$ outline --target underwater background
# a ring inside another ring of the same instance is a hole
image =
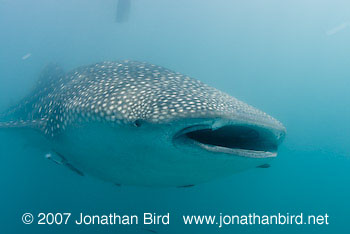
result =
[[[45,159],[44,154],[29,144],[26,139],[6,131],[0,131],[0,233],[148,233],[268,233],[350,233],[350,91],[350,1],[300,0],[288,1],[266,0],[239,1],[219,0],[132,0],[128,22],[116,23],[117,0],[0,0],[0,111],[14,104],[27,94],[35,84],[42,68],[49,63],[56,62],[68,70],[79,66],[107,60],[131,59],[145,61],[166,67],[198,79],[258,108],[280,120],[287,127],[287,136],[270,168],[264,169],[257,168],[187,189],[166,188],[161,189],[115,186],[90,177],[80,177],[69,170]],[[21,220],[22,214],[27,212],[35,213],[62,212],[100,214],[115,212],[121,214],[141,214],[145,212],[170,213],[170,226],[155,225],[151,227],[128,226],[24,225]],[[329,225],[230,225],[219,228],[215,225],[183,225],[182,216],[187,214],[200,215],[236,214],[242,215],[254,212],[261,215],[282,213],[299,214],[329,215]]]

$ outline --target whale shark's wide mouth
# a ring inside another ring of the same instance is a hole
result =
[[[183,144],[196,146],[211,152],[228,154],[247,157],[258,158],[276,157],[279,143],[281,140],[281,135],[277,136],[274,132],[266,128],[256,126],[236,125],[228,125],[213,129],[209,126],[201,125],[196,125],[183,129],[175,135],[173,139],[175,144]]]

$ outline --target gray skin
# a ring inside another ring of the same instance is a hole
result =
[[[51,154],[59,155],[62,163],[80,174],[88,174],[116,184],[151,186],[185,186],[205,182],[215,178],[225,176],[267,163],[276,156],[279,144],[283,141],[286,131],[285,127],[277,120],[263,112],[225,93],[187,76],[153,64],[133,61],[120,61],[118,62],[104,62],[78,68],[66,73],[54,65],[48,66],[43,72],[34,90],[17,105],[6,111],[1,117],[0,128],[29,129],[35,131],[26,131],[29,135],[37,133],[45,139],[45,146],[51,151],[47,158],[52,158]]]

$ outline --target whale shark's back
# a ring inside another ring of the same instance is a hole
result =
[[[63,75],[63,71],[55,66],[51,66],[44,70],[36,86],[30,95],[9,111],[7,121],[12,120],[17,122],[22,121],[28,124],[34,121],[44,123],[41,128],[46,134],[53,135],[65,129],[67,125],[78,122],[87,122],[91,121],[108,122],[119,124],[131,123],[135,121],[140,120],[156,123],[164,123],[183,118],[192,118],[231,117],[235,115],[243,115],[248,119],[257,115],[263,122],[275,124],[276,120],[260,111],[226,94],[197,80],[157,65],[134,61],[122,61],[120,62],[104,62],[78,68]]]

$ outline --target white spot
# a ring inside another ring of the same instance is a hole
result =
[[[350,24],[347,22],[345,22],[327,31],[326,34],[329,36],[333,35],[347,28]]]

